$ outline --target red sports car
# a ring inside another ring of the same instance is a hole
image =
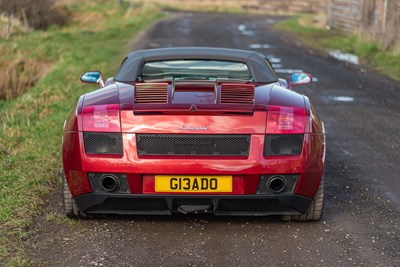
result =
[[[324,126],[307,97],[290,90],[295,85],[311,83],[312,77],[305,73],[292,73],[287,80],[279,79],[267,59],[262,54],[251,51],[216,48],[180,47],[136,51],[128,54],[115,76],[104,83],[99,71],[85,72],[81,77],[82,82],[97,83],[100,89],[81,96],[76,106],[64,124],[62,145],[63,169],[62,177],[64,208],[67,216],[73,218],[87,218],[99,214],[161,214],[184,213],[213,213],[217,215],[281,215],[284,220],[317,220],[321,218],[323,203],[323,172],[326,147]]]

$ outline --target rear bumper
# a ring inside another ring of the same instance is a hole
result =
[[[121,214],[136,214],[169,215],[180,212],[182,206],[205,206],[209,207],[205,212],[217,215],[238,215],[242,216],[249,215],[257,215],[261,216],[268,215],[285,215],[305,213],[307,211],[312,199],[297,195],[290,194],[280,195],[157,195],[153,195],[98,193],[90,193],[76,197],[75,200],[78,207],[81,211],[88,213]]]
[[[137,157],[136,136],[132,133],[123,133],[122,137],[124,150],[122,157],[109,155],[86,155],[83,145],[83,132],[72,132],[63,134],[63,160],[65,174],[71,193],[75,197],[91,193],[92,189],[86,173],[106,173],[123,174],[127,176],[130,192],[135,195],[142,195],[151,191],[154,187],[146,188],[146,181],[144,177],[157,175],[224,175],[241,176],[243,180],[242,187],[232,193],[248,195],[256,194],[261,175],[286,174],[297,174],[299,178],[293,191],[295,194],[314,198],[323,173],[323,156],[324,146],[321,142],[321,135],[315,134],[305,134],[302,154],[289,156],[263,156],[265,134],[253,134],[251,138],[249,156],[243,158],[221,157],[172,157],[168,156],[150,157]]]

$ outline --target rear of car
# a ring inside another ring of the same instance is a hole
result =
[[[143,62],[138,63],[137,77],[130,81],[121,79],[130,72],[121,67],[115,83],[81,97],[74,112],[69,116],[64,127],[63,142],[63,155],[65,186],[69,189],[71,204],[71,217],[93,214],[163,214],[199,212],[212,213],[219,215],[288,215],[309,220],[320,219],[315,199],[321,192],[325,145],[323,125],[314,111],[306,97],[280,87],[272,74],[270,81],[260,81],[259,77],[246,61],[236,61],[227,57],[207,58],[195,56],[189,59],[177,54],[174,58],[156,55],[141,58]]]

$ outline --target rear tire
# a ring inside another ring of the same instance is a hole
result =
[[[68,184],[65,178],[64,171],[62,170],[62,183],[63,203],[63,208],[65,213],[68,218],[75,219],[87,219],[90,217],[85,213],[81,211],[80,211],[76,204],[76,203],[71,194],[70,191]]]
[[[314,199],[311,203],[309,208],[307,212],[303,214],[297,215],[285,215],[281,217],[282,222],[283,221],[319,221],[322,217],[324,202],[324,178],[322,177],[318,190]]]

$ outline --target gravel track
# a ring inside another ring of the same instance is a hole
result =
[[[363,67],[346,65],[333,59],[316,54],[300,46],[288,35],[273,30],[272,25],[280,18],[231,15],[201,14],[187,14],[160,22],[140,37],[134,46],[147,48],[177,46],[209,46],[253,49],[261,52],[269,57],[282,77],[286,77],[288,69],[302,69],[318,78],[318,82],[294,90],[308,95],[326,125],[328,146],[325,177],[326,199],[325,212],[321,221],[316,223],[284,223],[273,217],[217,217],[208,215],[144,216],[114,217],[104,220],[64,222],[61,207],[61,192],[55,191],[43,213],[31,228],[31,256],[39,265],[84,266],[351,266],[400,266],[400,236],[399,231],[400,215],[400,161],[399,144],[400,122],[400,85]]]

